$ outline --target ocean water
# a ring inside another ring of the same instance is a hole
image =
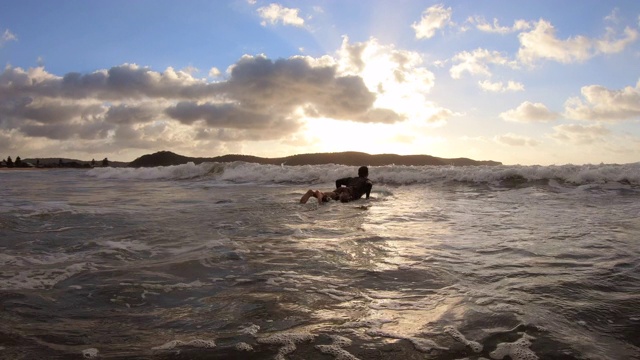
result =
[[[370,178],[374,183],[371,198],[348,203],[298,203],[307,189],[330,190],[336,178],[355,175],[357,168],[337,165],[307,166],[271,166],[241,163],[205,163],[146,169],[102,168],[87,170],[13,170],[0,172],[0,358],[5,359],[622,359],[640,359],[640,163],[622,165],[458,167],[370,167]]]

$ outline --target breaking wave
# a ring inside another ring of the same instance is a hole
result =
[[[533,166],[510,165],[496,166],[400,166],[394,165],[370,167],[370,179],[378,184],[401,185],[462,182],[497,185],[515,185],[553,181],[561,184],[578,185],[588,185],[619,184],[629,186],[640,186],[640,162],[628,164],[572,165]],[[173,166],[146,168],[96,168],[88,171],[89,176],[104,179],[137,180],[203,180],[234,184],[250,183],[265,184],[314,184],[331,183],[340,177],[355,176],[358,167],[331,164],[321,165],[288,166],[284,165],[264,165],[241,162],[232,163],[204,163],[198,164],[190,163]]]

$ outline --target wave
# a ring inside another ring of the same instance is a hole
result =
[[[374,183],[394,185],[429,184],[433,183],[462,182],[486,184],[518,185],[526,183],[555,181],[563,184],[580,185],[617,183],[634,186],[640,185],[640,162],[628,164],[525,166],[518,165],[486,166],[401,166],[393,165],[369,167],[369,177]],[[294,166],[279,165],[265,165],[242,162],[230,163],[204,163],[198,164],[190,163],[172,166],[147,168],[96,168],[86,172],[90,176],[102,179],[137,180],[207,180],[225,184],[243,184],[247,183],[266,184],[317,184],[332,183],[339,178],[357,175],[357,167],[331,164]]]

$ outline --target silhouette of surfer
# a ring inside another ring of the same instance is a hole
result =
[[[319,204],[333,200],[339,200],[344,203],[359,199],[364,195],[366,195],[366,199],[369,199],[372,187],[372,183],[368,178],[368,167],[362,165],[358,170],[358,177],[347,177],[336,180],[336,189],[332,191],[309,190],[304,194],[300,200],[300,203],[305,203],[312,197],[317,198]]]

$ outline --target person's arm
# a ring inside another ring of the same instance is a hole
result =
[[[345,178],[343,178],[336,180],[336,189],[337,189],[344,185],[345,186],[347,186],[351,178],[349,177]]]
[[[368,180],[367,181],[365,186],[366,188],[366,193],[365,191],[366,197],[366,199],[369,199],[371,190],[372,190],[372,182]]]

